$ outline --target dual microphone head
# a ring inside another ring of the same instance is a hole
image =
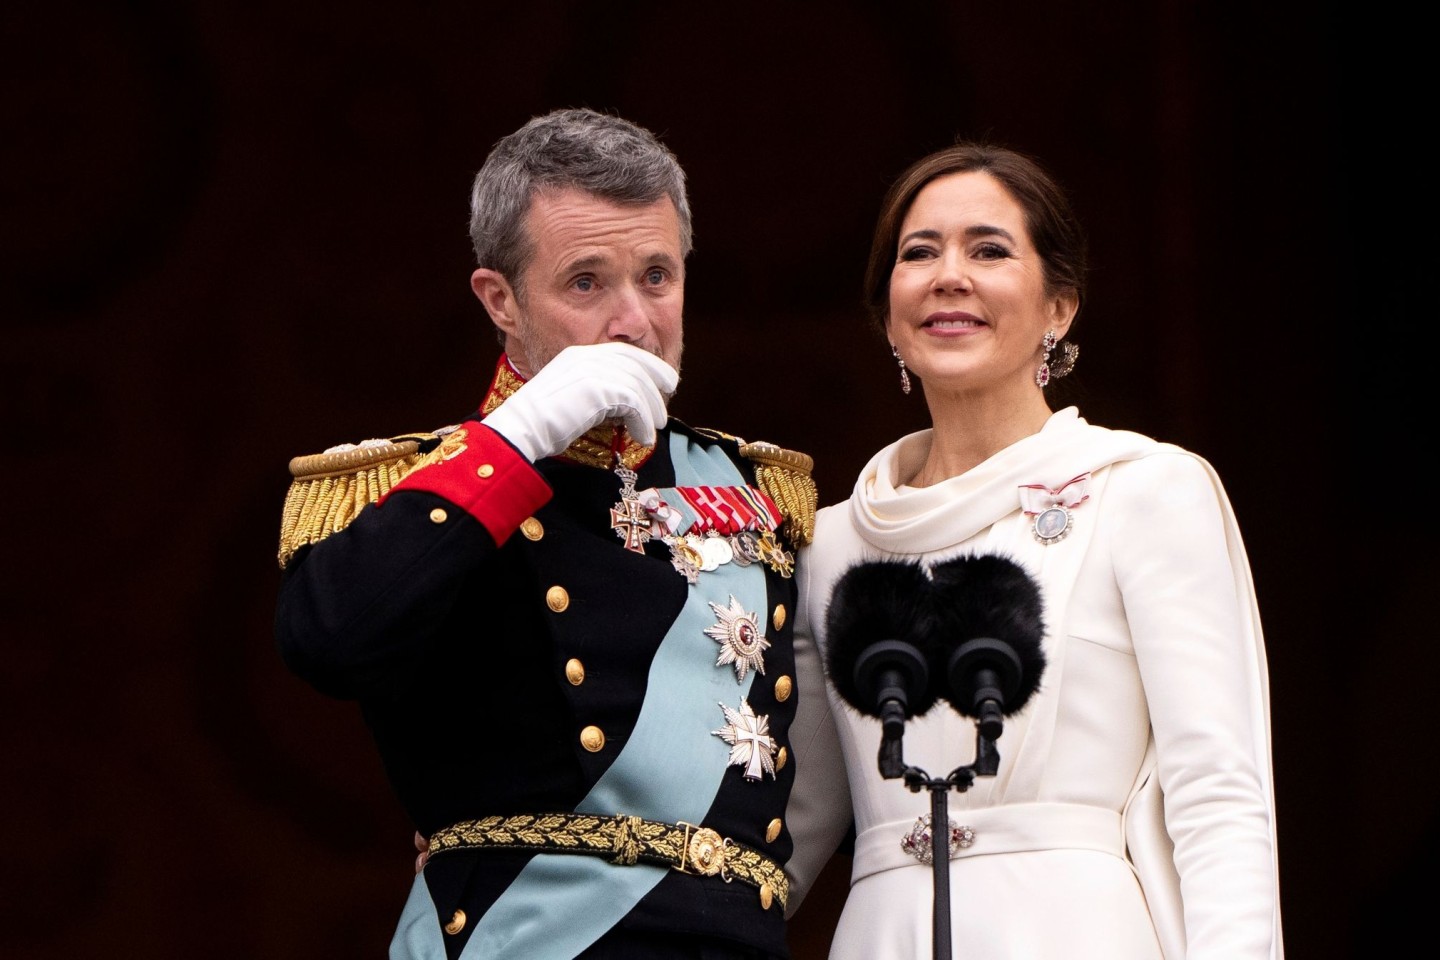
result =
[[[862,562],[848,569],[835,584],[826,613],[825,669],[840,696],[860,713],[881,719],[886,740],[898,740],[906,720],[925,714],[942,698],[961,715],[976,719],[979,735],[992,742],[1003,732],[1003,718],[1019,711],[1037,690],[1045,664],[1042,648],[1044,629],[1040,587],[1021,566],[1002,556],[983,554],[961,556],[926,568],[918,561],[887,560]]]

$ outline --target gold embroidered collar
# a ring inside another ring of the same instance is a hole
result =
[[[606,422],[595,427],[573,442],[560,456],[583,465],[608,469],[615,465],[615,454],[612,446],[617,434],[623,438],[620,453],[620,461],[626,468],[634,469],[653,453],[654,447],[642,445],[630,438],[622,425]],[[519,389],[526,382],[512,369],[507,356],[502,355],[498,363],[495,376],[481,408],[482,418],[492,412]]]

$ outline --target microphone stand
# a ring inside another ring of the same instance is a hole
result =
[[[998,771],[1000,757],[995,742],[1002,730],[997,716],[994,723],[976,724],[976,760],[971,764],[958,767],[943,779],[933,779],[921,768],[904,765],[901,732],[893,725],[885,725],[879,752],[879,768],[883,779],[903,778],[907,788],[916,793],[927,788],[931,794],[931,839],[933,887],[933,960],[949,960],[951,953],[949,868],[950,830],[948,812],[948,791],[967,792],[977,776],[994,776]]]

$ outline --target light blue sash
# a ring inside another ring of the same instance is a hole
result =
[[[753,670],[739,683],[732,665],[716,666],[720,646],[703,631],[719,620],[709,603],[726,608],[732,595],[763,624],[767,618],[767,587],[762,565],[727,563],[701,574],[651,662],[646,697],[630,740],[575,810],[579,812],[639,816],[647,819],[700,824],[712,804],[726,770],[730,747],[713,732],[726,724],[720,703],[737,711],[755,676]],[[615,925],[671,868],[647,864],[616,866],[595,855],[542,854],[535,856],[478,922],[460,960],[524,957],[528,960],[569,960]],[[722,449],[698,447],[674,431],[669,438],[677,485],[733,485],[745,482]],[[445,956],[431,898],[413,890],[391,948],[391,960],[407,960]]]

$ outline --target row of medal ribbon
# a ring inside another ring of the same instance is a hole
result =
[[[749,486],[702,486],[698,487],[652,488],[637,492],[636,498],[651,519],[651,534],[670,546],[673,566],[691,583],[697,582],[699,573],[711,571],[726,563],[734,562],[744,567],[759,560],[787,577],[793,573],[793,556],[781,546],[774,533],[780,522],[780,514],[772,499],[763,491]]]
[[[793,575],[793,555],[783,547],[775,534],[782,520],[778,509],[766,492],[751,486],[707,486],[634,489],[632,472],[617,470],[622,480],[622,500],[612,512],[612,525],[631,550],[643,550],[643,542],[657,538],[670,547],[673,567],[692,584],[697,582],[699,573],[711,571],[731,561],[744,567],[759,560],[786,577]],[[648,524],[641,520],[638,506]]]

